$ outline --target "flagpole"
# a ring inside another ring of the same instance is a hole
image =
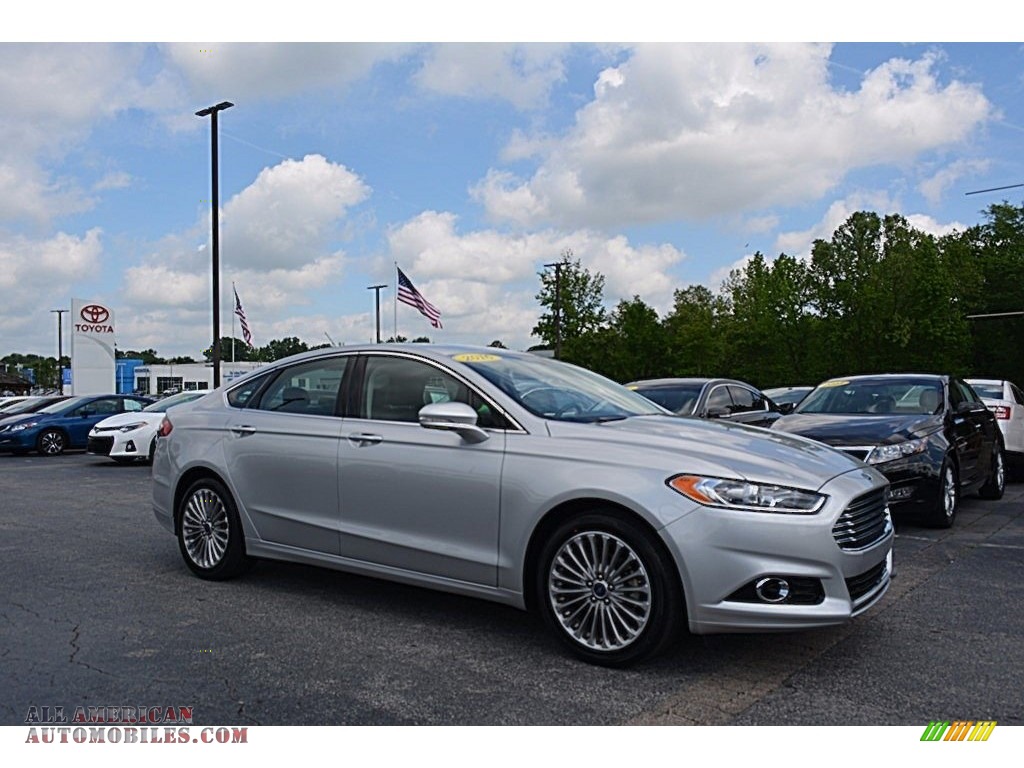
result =
[[[397,309],[398,299],[397,301],[398,290],[397,286],[399,285],[397,270],[398,272],[397,260],[394,264],[396,271],[396,283],[395,299],[393,300],[394,316],[394,333],[393,338],[395,343],[398,343],[397,320]]]
[[[232,361],[233,365],[236,362],[235,357],[235,337],[234,320],[236,312],[232,310],[231,342],[232,352]],[[237,296],[237,291],[233,280],[232,284],[234,296]]]

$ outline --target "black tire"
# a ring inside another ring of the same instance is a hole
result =
[[[610,512],[597,510],[566,520],[547,539],[538,559],[539,567],[534,577],[535,603],[548,625],[563,644],[574,654],[585,661],[603,666],[620,667],[636,663],[661,653],[678,635],[685,615],[685,603],[678,570],[661,543],[640,524]]]
[[[152,465],[155,453],[156,445],[156,438],[154,437],[151,441],[148,452],[148,455],[146,461],[147,464]]]
[[[38,436],[36,445],[37,451],[40,455],[47,456],[56,456],[62,454],[67,446],[67,439],[65,434],[59,429],[46,429]]]
[[[979,490],[979,496],[984,499],[995,500],[1002,498],[1005,490],[1006,474],[1006,466],[1005,455],[1000,442],[996,440],[993,449],[990,473],[986,482]]]
[[[213,478],[201,478],[190,485],[183,495],[176,511],[176,528],[180,551],[185,562],[192,572],[203,579],[217,581],[233,578],[246,570],[250,563],[244,549],[244,535],[234,501],[230,493],[221,482]]]
[[[929,518],[931,525],[937,528],[949,528],[953,526],[960,501],[959,481],[957,468],[954,462],[947,456],[943,461],[940,471],[940,487],[939,498],[936,505]]]

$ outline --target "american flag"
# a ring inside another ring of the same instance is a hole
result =
[[[407,276],[396,265],[398,280],[398,301],[414,307],[429,320],[433,328],[442,328],[440,320],[440,311],[426,300],[413,285]]]
[[[252,335],[247,320],[246,316],[236,289],[233,284],[233,289],[235,301],[235,308],[234,313],[238,316],[244,340],[247,345],[252,346]]]

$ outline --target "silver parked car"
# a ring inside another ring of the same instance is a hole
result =
[[[161,426],[153,467],[153,510],[161,524],[176,535],[186,565],[201,578],[219,580],[238,575],[253,557],[310,563],[483,598],[539,611],[566,646],[585,660],[608,665],[630,664],[664,649],[683,625],[696,633],[813,629],[842,623],[876,603],[890,584],[892,534],[885,477],[854,459],[811,440],[750,427],[676,418],[646,399],[589,371],[533,355],[502,350],[414,344],[322,349],[282,360],[169,413]]]

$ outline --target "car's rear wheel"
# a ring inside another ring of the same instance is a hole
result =
[[[678,633],[685,610],[678,570],[658,541],[639,524],[610,513],[594,512],[570,519],[558,527],[548,539],[539,558],[540,567],[536,576],[536,603],[555,634],[574,654],[589,662],[607,666],[622,666],[638,662],[659,653]]]
[[[193,483],[182,496],[177,513],[177,530],[180,550],[187,566],[199,577],[210,580],[223,580],[231,578],[243,572],[249,564],[244,548],[244,537],[236,507],[230,493],[221,482],[213,478],[202,478]]]
[[[37,450],[39,454],[47,456],[54,456],[62,454],[66,448],[67,442],[65,434],[61,431],[57,429],[49,429],[42,432],[37,439]]]
[[[954,462],[947,456],[944,460],[940,470],[940,494],[937,504],[930,517],[930,521],[935,528],[949,528],[953,525],[959,505],[960,496],[959,492],[958,475]]]
[[[986,482],[979,490],[979,496],[984,499],[998,500],[1004,496],[1006,475],[1005,458],[1001,445],[998,441],[993,445],[990,475]]]

